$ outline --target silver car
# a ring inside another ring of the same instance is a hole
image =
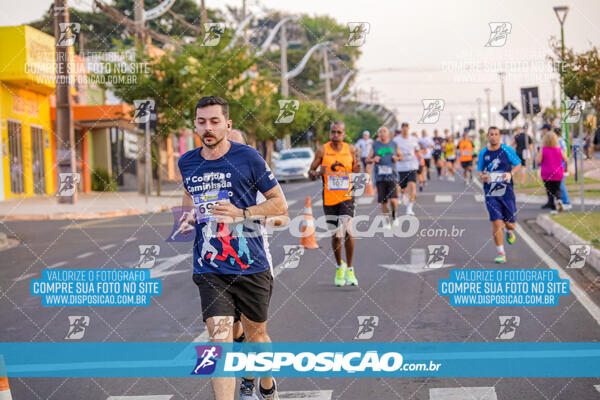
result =
[[[279,182],[284,182],[289,180],[302,179],[308,179],[310,166],[314,158],[314,153],[312,149],[308,147],[303,147],[301,148],[294,148],[281,151],[279,159],[274,161],[274,171],[276,178]]]

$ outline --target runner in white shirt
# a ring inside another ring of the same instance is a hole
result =
[[[417,154],[420,150],[417,139],[409,136],[409,124],[405,122],[401,126],[401,130],[393,139],[396,143],[402,156],[402,160],[396,163],[396,168],[398,172],[398,181],[402,195],[408,194],[408,201],[406,211],[406,215],[414,215],[413,209],[413,205],[416,198],[416,188],[417,172],[419,165]]]
[[[433,153],[434,143],[431,137],[427,136],[427,131],[423,129],[422,132],[422,136],[419,140],[420,147],[423,152],[423,157],[425,162],[425,166],[427,181],[431,179],[430,175],[431,161]]]
[[[366,169],[366,160],[370,154],[373,141],[370,137],[370,132],[366,130],[362,132],[362,138],[357,141],[355,145],[358,149],[360,153],[360,157],[364,172]]]

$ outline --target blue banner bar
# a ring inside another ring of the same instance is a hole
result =
[[[316,377],[600,377],[600,343],[401,343],[379,342],[304,342],[259,344],[201,343],[29,343],[0,343],[0,355],[4,357],[8,377],[148,377],[243,376]]]

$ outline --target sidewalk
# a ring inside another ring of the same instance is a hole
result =
[[[144,195],[133,192],[95,192],[87,194],[78,193],[78,200],[76,204],[59,204],[56,196],[39,196],[24,198],[13,198],[0,202],[0,220],[29,220],[84,219],[105,218],[165,211],[181,204],[181,192],[169,191],[161,196],[149,196],[146,204]]]

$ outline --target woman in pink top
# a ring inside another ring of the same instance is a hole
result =
[[[551,204],[551,214],[555,214],[558,210],[560,213],[563,209],[561,198],[560,185],[564,175],[564,171],[562,161],[565,161],[565,169],[568,169],[568,160],[563,153],[559,144],[557,136],[551,131],[544,135],[542,142],[542,151],[538,153],[536,162],[541,166],[541,177],[544,182],[545,189],[548,195],[549,204]]]

